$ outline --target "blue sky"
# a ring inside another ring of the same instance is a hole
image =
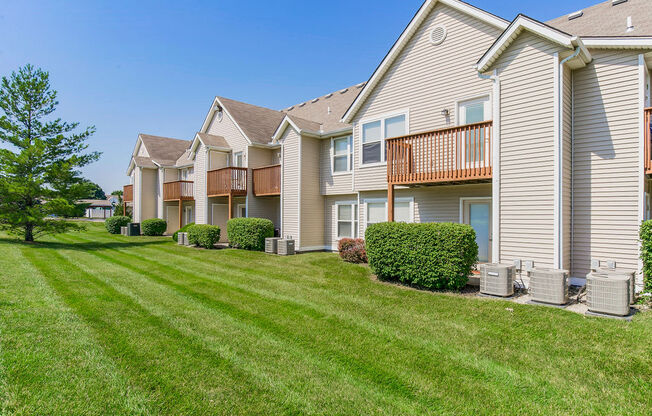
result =
[[[279,109],[351,85],[367,80],[421,4],[423,0],[332,0],[328,2],[304,1],[149,1],[60,1],[0,0],[0,75],[5,75],[29,62],[50,72],[52,85],[59,91],[60,106],[57,115],[67,121],[79,121],[83,125],[95,125],[98,131],[91,140],[91,149],[103,152],[103,158],[83,172],[109,192],[128,182],[125,172],[138,132],[188,139],[199,129],[215,95],[220,95],[267,107]],[[553,0],[534,2],[519,0],[469,0],[473,4],[511,21],[519,12],[544,21],[595,4],[597,0]]]

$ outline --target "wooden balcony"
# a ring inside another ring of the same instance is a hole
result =
[[[280,195],[281,177],[281,165],[273,165],[260,168],[252,169],[253,179],[253,191],[254,195],[259,197],[266,196],[276,196]]]
[[[168,182],[163,184],[163,197],[164,201],[173,201],[192,200],[194,199],[193,188],[193,181],[175,181],[173,182]]]
[[[652,174],[652,107],[644,109],[644,136],[645,140],[644,147],[644,158],[645,174]]]
[[[387,181],[391,185],[432,184],[477,181],[477,182],[489,180],[492,176],[492,121],[477,123],[387,139]]]
[[[247,168],[233,167],[221,168],[223,169],[212,170],[207,172],[207,197],[230,196],[245,196],[247,193]]]
[[[133,202],[133,185],[125,185],[123,188],[123,201],[126,202]]]

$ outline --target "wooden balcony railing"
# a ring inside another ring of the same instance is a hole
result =
[[[644,150],[644,156],[645,174],[652,174],[652,108],[646,108],[644,111],[644,129],[645,133],[644,135],[645,139]]]
[[[207,194],[209,197],[235,195],[247,195],[247,168],[233,167],[221,168],[223,169],[212,170],[207,172]]]
[[[133,202],[133,185],[125,185],[123,188],[123,201],[126,202]]]
[[[194,200],[193,187],[193,181],[175,181],[173,182],[168,182],[163,184],[163,196],[165,201],[186,200]]]
[[[406,136],[387,139],[387,179],[389,184],[419,184],[486,180],[492,178],[492,120],[478,123],[414,134]]]
[[[253,192],[255,196],[273,196],[280,195],[281,169],[281,165],[273,165],[260,168],[252,169],[253,179]]]

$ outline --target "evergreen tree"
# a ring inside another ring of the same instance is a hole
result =
[[[70,216],[75,212],[76,201],[87,196],[90,190],[89,184],[80,175],[79,169],[99,159],[100,153],[87,151],[87,139],[96,131],[93,126],[76,133],[79,123],[68,123],[52,116],[58,104],[56,91],[51,89],[48,73],[27,64],[0,82],[0,108],[3,114],[0,118],[0,142],[6,147],[0,150],[0,227],[31,242],[40,235],[64,232],[71,229],[80,229],[80,225],[55,218]]]

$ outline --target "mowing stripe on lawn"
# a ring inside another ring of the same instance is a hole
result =
[[[442,356],[446,353],[446,360],[456,362],[459,370],[466,368],[470,376],[485,372],[489,376],[502,378],[506,384],[513,384],[522,387],[527,386],[534,391],[536,382],[530,379],[528,374],[518,374],[513,371],[504,369],[503,365],[484,359],[479,359],[468,354],[456,351],[441,351],[445,349],[435,345],[435,348],[428,348],[432,354],[438,354]],[[156,270],[146,270],[129,265],[124,265],[142,274],[154,279],[161,274],[170,274],[177,279],[177,274],[186,274],[183,278],[184,282],[188,280],[187,269],[178,269],[178,273],[172,273],[176,266],[169,265],[165,267],[155,266]],[[357,326],[346,328],[343,322],[333,322],[331,327],[340,331],[347,329],[352,333],[359,332],[370,338],[379,338],[377,334]],[[413,348],[413,344],[406,344],[395,338],[391,343],[391,347],[397,347],[402,350]],[[122,253],[133,258],[139,258],[142,263],[148,264],[148,259],[133,253]],[[407,376],[410,367],[403,366],[403,362],[393,363],[393,368],[400,367]],[[391,333],[387,332],[384,336],[378,340],[381,345],[390,341]],[[419,384],[426,385],[429,379],[423,378]],[[541,393],[542,388],[540,380],[536,391]],[[410,376],[413,380],[416,374],[413,368]],[[422,344],[419,348],[428,347]],[[294,312],[287,309],[288,313]],[[106,260],[111,260],[107,256]],[[245,291],[247,296],[249,291]],[[461,372],[460,376],[465,375]]]
[[[132,386],[97,343],[92,332],[56,294],[47,284],[42,274],[28,263],[21,252],[36,249],[14,241],[0,240],[0,267],[4,277],[0,281],[0,324],[2,336],[0,340],[0,355],[6,367],[3,414],[9,414],[118,413],[149,414],[148,405],[144,395]],[[87,398],[87,403],[72,400],[81,397]]]
[[[330,377],[339,378],[337,383],[340,388],[348,390],[355,387],[352,385],[347,387],[348,381],[343,378],[345,374],[340,374],[337,369],[333,367],[332,363],[325,362],[320,360],[318,363],[311,362],[318,358],[312,354],[306,353],[305,348],[303,350],[297,349],[295,344],[291,343],[276,341],[275,347],[283,347],[284,344],[295,350],[293,353],[297,358],[299,360],[310,358],[311,363],[310,366],[319,365],[323,371],[330,373]],[[122,277],[118,278],[110,278],[110,284],[114,286],[118,285],[123,287],[127,287],[126,289],[118,289],[123,293],[131,290],[127,286],[140,286],[141,292],[146,292],[148,298],[155,295],[155,293],[148,295],[150,288],[145,286],[147,284],[138,279],[133,279],[132,276],[142,277],[140,272],[135,272],[129,269],[126,270],[126,274],[117,270],[112,270],[112,275],[118,275]],[[386,391],[378,392],[369,391],[369,387],[365,386],[364,394],[362,394],[357,398],[355,400],[360,402],[368,400],[370,396],[375,397],[374,401],[375,403],[387,401],[386,406],[393,407],[396,403],[393,402],[392,398],[387,395]],[[94,264],[98,264],[97,260],[86,259],[84,260],[80,258],[81,253],[75,253],[75,263],[79,265],[81,262],[83,268],[88,272],[94,271],[90,269],[87,269]],[[172,317],[176,323],[182,327],[186,327],[180,323],[180,317],[176,314],[179,312],[173,312]],[[238,320],[232,320],[237,323],[237,324],[246,328],[250,331],[254,329],[258,332],[260,332],[259,328],[253,328],[249,326],[242,325],[242,322]],[[401,412],[405,412],[409,408],[414,408],[413,403],[407,401]],[[170,303],[166,301],[165,311],[163,313],[170,315],[171,311],[166,311],[170,308]],[[185,304],[186,312],[194,306],[189,304],[185,298]],[[259,340],[255,339],[260,334],[250,334],[254,337],[252,341],[259,344]],[[214,319],[223,319],[223,317],[219,315],[215,315],[213,310]],[[140,301],[147,303],[152,303],[149,301],[141,297]],[[308,368],[308,377],[311,377],[310,372],[314,372]],[[199,332],[199,328],[189,327]],[[125,283],[118,283],[116,279],[117,279]],[[165,295],[161,292],[160,296],[161,298]],[[197,321],[197,325],[201,325],[201,323]],[[209,330],[213,330],[215,328],[209,328]],[[169,290],[166,286],[164,289]],[[279,371],[276,367],[275,371]],[[306,381],[310,382],[310,378]],[[315,400],[319,400],[318,396]],[[157,298],[153,300],[156,302]],[[160,310],[161,312],[161,308],[156,308]]]
[[[250,380],[234,370],[227,361],[195,344],[159,319],[153,316],[132,301],[89,273],[82,272],[58,252],[49,251],[49,260],[54,258],[63,264],[60,270],[55,270],[47,260],[31,254],[27,257],[46,277],[51,285],[79,315],[83,317],[102,339],[118,363],[130,373],[133,381],[149,390],[160,411],[178,413],[193,412],[202,403],[213,401],[222,405],[233,394],[249,397],[258,395],[267,397],[267,401],[261,402],[257,401],[255,407],[260,411],[264,411],[264,403],[270,404],[268,411],[293,410],[276,401],[272,401],[273,396],[252,387]],[[210,369],[219,378],[225,378],[226,383],[212,383],[201,388],[209,374],[202,369],[202,363],[211,363]],[[183,379],[191,375],[196,381],[193,387],[187,386]],[[159,360],[170,355],[177,357],[178,361],[174,362]],[[137,340],[148,341],[147,345],[132,345]],[[119,325],[119,321],[128,319],[128,326]],[[232,408],[235,413],[245,409]],[[169,368],[163,370],[162,364]]]
[[[168,286],[208,306],[230,315],[234,318],[244,321],[261,329],[272,333],[288,342],[298,342],[297,337],[288,335],[288,328],[279,325],[276,321],[269,319],[263,315],[250,312],[234,307],[238,303],[234,297],[235,293],[246,296],[240,304],[252,303],[256,301],[261,302],[263,299],[245,291],[236,289],[237,292],[225,285],[221,288],[232,291],[225,295],[225,301],[220,301],[211,297],[207,294],[195,291],[188,287],[161,276],[170,274],[169,270],[164,269],[157,272],[143,269],[117,260],[113,257],[93,251],[93,255],[136,272],[138,275],[145,276],[157,282]],[[299,345],[303,348],[309,347],[310,354],[322,354],[327,355],[332,365],[333,360],[339,363],[344,371],[352,371],[360,380],[365,380],[372,385],[385,385],[384,392],[385,396],[389,393],[388,388],[397,395],[396,399],[402,397],[415,402],[421,402],[425,405],[433,405],[427,402],[427,398],[416,397],[414,393],[417,387],[406,384],[397,374],[389,373],[386,368],[376,366],[373,362],[360,360],[364,357],[353,360],[351,356],[343,355],[340,351],[333,349],[322,351],[315,348],[318,344],[322,349],[327,345],[315,341],[312,331],[305,331]],[[271,308],[288,313],[296,314],[293,310],[285,305],[267,301]],[[186,273],[182,279],[187,281],[193,277]],[[307,318],[303,314],[299,314],[299,318]],[[322,316],[315,317],[318,321]],[[172,274],[171,278],[178,277]]]

